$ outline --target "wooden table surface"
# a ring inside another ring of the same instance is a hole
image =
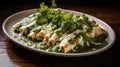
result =
[[[2,30],[2,24],[5,19],[9,16],[15,13],[20,11],[30,9],[37,8],[40,6],[37,4],[28,4],[22,3],[24,4],[4,4],[0,5],[0,67],[65,67],[63,66],[72,67],[81,67],[79,66],[88,67],[117,67],[115,66],[119,67],[120,65],[120,6],[116,5],[112,6],[113,5],[92,5],[73,5],[75,6],[69,5],[63,5],[57,6],[66,9],[74,10],[86,13],[94,16],[104,21],[111,26],[114,30],[116,34],[116,41],[113,46],[109,49],[101,53],[95,55],[84,57],[68,58],[62,57],[58,57],[41,54],[36,53],[18,46],[13,42],[11,42],[9,38],[6,36]]]

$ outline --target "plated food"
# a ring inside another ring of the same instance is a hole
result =
[[[112,45],[115,40],[115,34],[111,27],[101,20],[94,17],[90,15],[80,12],[58,8],[52,8],[55,6],[56,6],[54,3],[52,7],[51,7],[50,8],[43,3],[41,3],[39,9],[35,9],[23,11],[15,14],[6,19],[3,24],[3,30],[8,37],[12,40],[17,43],[21,46],[26,48],[37,52],[51,55],[62,56],[76,57],[77,56],[83,56],[95,54],[103,51],[107,49]]]
[[[66,53],[79,53],[92,51],[97,50],[107,45],[108,43],[108,35],[107,31],[98,24],[97,25],[96,21],[90,19],[85,15],[84,14],[80,16],[81,15],[76,15],[69,12],[66,12],[59,8],[54,9],[50,8],[48,8],[43,2],[40,6],[40,8],[37,13],[32,14],[27,17],[24,18],[12,26],[11,32],[15,38],[23,43],[28,46],[31,47],[49,52]]]

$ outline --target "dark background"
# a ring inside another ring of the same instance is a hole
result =
[[[120,5],[120,4],[119,0],[56,0],[56,3],[59,5],[89,5],[87,4],[94,5],[110,5],[115,6],[116,5]],[[44,2],[48,5],[50,5],[51,1],[52,0],[1,0],[0,3],[0,5],[4,5],[5,6],[6,5],[7,6],[11,4],[39,4],[40,2]]]
[[[0,66],[1,67],[2,64],[3,63],[7,62],[7,64],[9,60],[11,60],[10,63],[11,64],[19,65],[21,67],[65,67],[81,67],[79,66],[86,67],[120,67],[120,4],[119,0],[56,0],[58,7],[71,10],[74,10],[86,13],[94,16],[100,19],[101,19],[111,26],[114,30],[116,34],[116,40],[113,46],[109,49],[101,53],[94,55],[86,57],[70,58],[57,57],[40,54],[38,54],[34,52],[27,50],[16,45],[14,44],[16,43],[11,42],[7,36],[3,33],[2,28],[2,24],[6,18],[15,13],[21,11],[30,9],[39,8],[39,4],[44,1],[46,4],[50,6],[51,0],[0,0]],[[5,60],[1,60],[1,59],[5,59],[7,57],[7,59]],[[3,49],[4,53],[1,52]],[[5,58],[1,57],[3,55]],[[2,66],[3,67],[4,67],[4,65]],[[13,66],[8,66],[11,67]],[[4,62],[1,62],[2,61]]]
[[[56,0],[56,3],[59,4],[86,4],[84,3],[88,4],[89,2],[89,4],[93,3],[100,4],[119,4],[119,0]],[[5,4],[16,3],[29,3],[33,4],[34,3],[46,2],[47,2],[47,3],[52,1],[50,0],[1,0],[1,4]]]

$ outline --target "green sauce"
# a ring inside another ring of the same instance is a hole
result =
[[[59,8],[60,9],[52,9],[47,6],[43,3],[41,5],[40,3],[40,8],[37,13],[31,15],[21,20],[19,24],[14,25],[14,26],[11,30],[11,32],[15,38],[21,42],[29,47],[49,52],[64,53],[83,53],[98,50],[104,47],[108,44],[107,40],[108,38],[107,31],[106,31],[100,27],[99,26],[94,20],[94,25],[92,20],[91,22],[88,17],[85,15],[84,14],[80,16],[78,14],[77,16],[71,13],[63,11],[63,10]],[[81,18],[82,16],[82,20]],[[95,27],[95,31],[94,29]]]

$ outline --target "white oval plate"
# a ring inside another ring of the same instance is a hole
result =
[[[22,11],[12,15],[5,20],[2,26],[4,32],[10,39],[16,43],[17,43],[17,45],[21,46],[27,49],[40,53],[50,55],[56,56],[69,57],[78,57],[91,55],[99,53],[104,51],[112,46],[112,45],[115,41],[115,33],[111,27],[103,21],[97,18],[87,14],[80,12],[69,10],[63,9],[64,11],[74,13],[72,14],[80,15],[84,14],[89,18],[95,21],[100,25],[106,30],[107,30],[108,34],[109,38],[108,36],[108,41],[109,41],[108,45],[107,45],[104,47],[98,50],[84,53],[65,53],[67,54],[63,53],[60,53],[46,52],[42,50],[37,50],[39,49],[32,48],[23,44],[19,41],[15,39],[12,35],[10,31],[13,25],[24,18],[25,17],[29,16],[29,15],[37,12],[37,9],[30,9],[32,10],[28,10]]]

